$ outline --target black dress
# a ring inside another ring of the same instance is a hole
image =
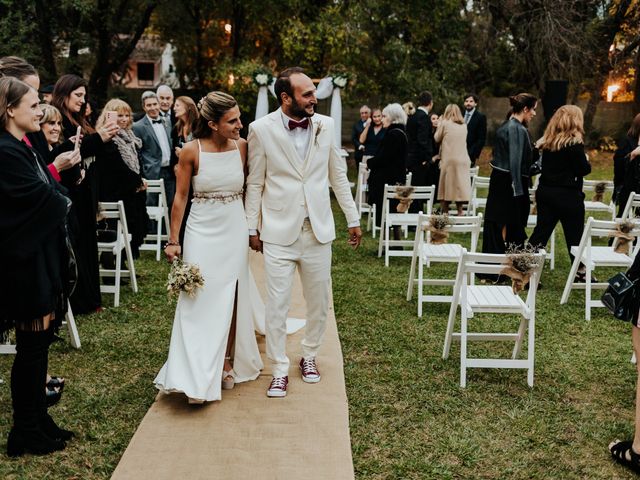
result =
[[[362,155],[368,156],[372,156],[376,155],[379,151],[381,143],[386,133],[386,129],[382,128],[375,134],[374,124],[371,124],[367,133],[367,136],[364,143],[365,149]]]
[[[96,157],[104,147],[101,137],[98,133],[84,134],[80,148],[82,160],[78,165],[61,173],[61,182],[68,190],[73,203],[69,216],[69,230],[71,242],[75,253],[78,267],[78,281],[75,289],[70,299],[73,312],[77,314],[92,313],[101,307],[101,300],[98,257],[96,230],[96,218],[99,195],[99,179],[97,170]],[[67,138],[76,135],[76,129],[68,118],[63,115],[63,136]],[[78,185],[77,183],[82,168],[85,172],[85,177]],[[72,144],[67,143],[72,149]]]
[[[508,245],[524,246],[527,238],[526,227],[530,210],[530,203],[528,190],[529,182],[529,171],[532,154],[532,145],[526,128],[516,119],[512,118],[497,130],[494,148],[494,158],[491,163],[493,169],[490,178],[484,222],[482,252],[504,254]],[[506,236],[501,235],[506,228]]]
[[[616,204],[618,205],[618,217],[621,217],[631,192],[640,193],[640,156],[631,160],[629,155],[640,143],[640,139],[627,136],[618,144],[618,147],[614,154],[614,192]]]
[[[567,249],[572,260],[571,247],[579,244],[584,228],[584,193],[582,192],[583,178],[591,172],[591,167],[585,154],[583,144],[573,144],[556,151],[542,150],[542,171],[538,187],[536,191],[537,223],[529,241],[535,247],[545,247],[558,222],[562,224],[566,239]]]
[[[367,161],[368,168],[370,169],[370,173],[368,181],[369,203],[376,205],[376,225],[380,225],[381,219],[385,184],[392,185],[400,184],[403,185],[405,181],[407,154],[407,137],[402,124],[391,124],[387,129],[386,133],[380,145],[379,153]]]
[[[143,243],[147,228],[148,218],[146,207],[146,191],[137,191],[143,184],[142,177],[140,173],[133,170],[125,163],[114,140],[104,144],[96,156],[96,162],[100,201],[109,202],[123,201],[127,223],[128,232],[131,236],[131,245],[134,258],[139,258],[139,246]],[[111,230],[116,226],[112,225]]]
[[[20,322],[34,322],[53,311],[58,322],[62,320],[67,304],[66,297],[68,265],[65,224],[69,201],[64,195],[64,189],[53,179],[44,162],[33,150],[7,132],[1,132],[0,137],[0,160],[3,166],[0,172],[0,203],[3,207],[0,211],[0,248],[3,253],[2,270],[0,277],[0,333]]]

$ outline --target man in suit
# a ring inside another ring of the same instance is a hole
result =
[[[486,142],[487,126],[486,116],[477,110],[477,106],[479,102],[479,98],[474,94],[470,93],[465,95],[464,100],[465,115],[464,120],[467,125],[467,149],[471,162],[471,166],[474,167]]]
[[[273,378],[267,392],[268,397],[283,397],[287,394],[289,362],[286,352],[286,323],[295,269],[299,271],[307,307],[305,335],[302,341],[303,356],[299,364],[303,380],[309,384],[320,381],[316,358],[325,331],[330,299],[331,244],[335,237],[334,219],[332,215],[329,189],[330,185],[347,219],[349,231],[349,243],[355,248],[359,247],[361,236],[358,213],[352,197],[346,173],[346,165],[334,144],[334,123],[330,117],[314,114],[317,102],[315,85],[300,67],[293,67],[280,73],[273,87],[281,108],[253,122],[249,127],[248,141],[249,147],[248,172],[245,202],[250,248],[264,253],[267,297],[266,304],[266,333],[267,355],[272,365]]]
[[[433,162],[432,158],[434,154],[432,124],[429,116],[433,106],[432,94],[428,91],[423,91],[418,98],[418,107],[413,115],[409,116],[406,125],[406,131],[408,142],[407,168],[412,174],[412,185],[419,186],[437,185],[438,173],[438,166]],[[421,202],[413,202],[410,207],[410,213],[418,213],[422,208]]]
[[[175,175],[170,165],[171,155],[172,150],[170,128],[160,117],[160,108],[158,98],[154,91],[145,91],[142,95],[142,107],[146,115],[133,124],[133,130],[135,135],[142,140],[142,146],[140,152],[143,178],[156,180],[162,178],[164,182],[168,206],[170,213],[175,193]],[[148,194],[147,205],[157,205],[157,199]]]
[[[174,95],[172,90],[169,86],[165,85],[159,85],[156,91],[156,94],[158,98],[160,109],[160,115],[161,119],[165,122],[171,131],[175,123],[174,118],[173,106],[174,102]]]
[[[371,115],[371,109],[366,105],[362,105],[360,108],[360,120],[354,123],[351,136],[355,151],[354,156],[357,168],[363,157],[364,147],[365,146],[360,143],[359,138],[365,127],[367,121]]]

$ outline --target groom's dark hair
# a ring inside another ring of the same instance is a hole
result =
[[[303,68],[299,67],[291,67],[284,70],[279,73],[274,85],[274,91],[276,95],[279,105],[282,105],[282,100],[281,95],[283,92],[288,94],[291,97],[293,97],[293,91],[290,80],[290,76],[294,74],[304,74],[305,72]]]

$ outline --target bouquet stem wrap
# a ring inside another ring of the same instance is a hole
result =
[[[634,237],[630,233],[634,227],[634,223],[627,221],[623,222],[616,223],[616,228],[609,233],[609,236],[613,237],[618,238],[617,244],[614,250],[616,253],[620,253],[624,254],[629,255],[631,250],[631,243]]]
[[[415,191],[415,188],[411,186],[396,186],[394,199],[400,200],[398,206],[397,204],[396,210],[398,213],[402,213],[407,212],[412,202],[412,196]]]
[[[594,188],[594,195],[592,199],[592,201],[597,202],[603,202],[605,190],[606,190],[606,184],[605,182],[601,182],[597,184],[596,184]]]

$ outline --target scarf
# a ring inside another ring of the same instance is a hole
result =
[[[138,151],[142,146],[142,140],[135,136],[132,130],[128,129],[120,129],[113,139],[113,141],[117,147],[120,155],[127,167],[135,173],[140,174],[140,163],[138,157]]]

